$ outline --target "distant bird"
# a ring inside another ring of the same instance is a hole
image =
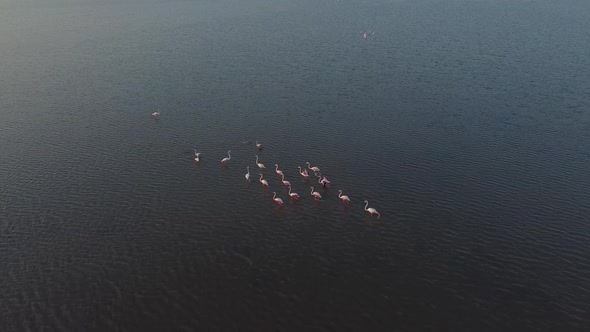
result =
[[[275,168],[275,172],[278,174],[276,175],[283,176],[283,172],[277,168],[280,166],[277,164],[275,164],[276,170]]]
[[[228,152],[228,157],[222,159],[221,162],[221,163],[226,164],[231,158],[230,152],[232,151],[228,151],[227,154]]]
[[[194,149],[194,158],[195,162],[199,163],[200,161],[200,154],[202,153],[198,153],[197,154],[196,149]]]
[[[263,144],[258,142],[257,140],[256,142],[256,146],[258,150],[262,150],[263,148]]]
[[[373,35],[376,33],[373,31],[371,32],[364,32],[362,35],[363,39],[366,40],[368,39],[368,37]]]
[[[264,187],[269,188],[268,182],[267,181],[263,179],[263,174],[260,174],[260,178],[259,181]]]
[[[300,175],[306,179],[308,179],[310,177],[307,171],[307,169],[302,169],[299,165],[298,167]]]
[[[259,158],[257,154],[256,157],[256,163],[260,170],[264,170],[265,168],[264,164],[258,162]]]
[[[248,182],[250,181],[250,177],[249,166],[247,166],[247,174],[246,172],[245,177]]]
[[[326,176],[321,177],[321,172],[319,177],[318,175],[318,183],[322,185],[325,189],[328,186],[330,186],[331,182],[328,180]]]
[[[290,186],[289,189],[289,196],[293,199],[298,200],[300,198],[298,194],[297,193],[293,193],[291,192],[292,188]]]
[[[160,114],[160,110],[158,108],[158,110],[152,113],[151,116],[151,117],[158,118],[159,118]]]
[[[308,167],[308,169],[312,170],[315,173],[319,173],[320,171],[320,169],[319,168],[314,166],[315,167],[311,167],[310,165],[310,162],[306,162],[306,163]]]
[[[351,200],[350,200],[349,196],[345,195],[342,195],[343,190],[339,190],[339,193],[338,197],[345,203],[350,203]]]
[[[321,194],[315,191],[314,192],[314,187],[311,187],[311,194],[316,200],[320,200],[322,198]]]
[[[291,186],[290,182],[285,180],[285,176],[286,175],[282,174],[282,183],[286,186],[290,187]]]
[[[377,210],[373,208],[367,208],[368,204],[368,201],[367,200],[363,201],[366,203],[364,210],[368,212],[372,215],[375,214],[379,217],[380,217],[379,211],[378,213]]]
[[[280,198],[276,198],[276,192],[273,192],[273,198],[274,202],[278,204],[280,206],[282,206],[284,203],[282,199]]]

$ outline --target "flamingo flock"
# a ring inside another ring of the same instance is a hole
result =
[[[311,162],[306,162],[307,168],[303,168],[299,165],[297,168],[304,181],[308,181],[311,177],[308,170],[311,170],[317,179],[317,183],[321,185],[325,190],[331,187],[331,181],[324,175],[322,175],[320,168],[316,166],[311,166]],[[299,194],[292,192],[292,185],[289,181],[285,180],[286,176],[284,172],[279,169],[279,164],[274,164],[275,168],[275,172],[280,178],[283,185],[287,188],[289,197],[291,198],[293,202],[299,201],[301,197]],[[264,177],[265,176],[262,172],[266,170],[266,167],[261,163],[258,155],[255,155],[255,163],[260,170],[259,177],[259,181],[262,186],[267,189],[271,187],[268,182]],[[368,212],[372,216],[376,216],[380,219],[380,213],[375,209],[371,207],[368,207],[368,201],[364,200],[366,204],[363,210]],[[344,204],[349,205],[352,201],[348,195],[343,195],[343,190],[338,190],[338,197]],[[310,196],[314,198],[314,200],[319,201],[323,199],[322,195],[312,186],[310,186]],[[285,203],[281,198],[277,197],[277,192],[275,191],[272,198],[275,203],[280,207],[284,207]],[[221,164],[225,166],[231,161],[231,150],[227,152],[227,156],[221,160]],[[194,159],[196,163],[200,163],[200,153],[194,148]],[[246,166],[246,173],[243,177],[250,183],[250,166]],[[262,150],[262,145],[256,141],[256,146],[258,150]]]
[[[317,177],[317,181],[326,191],[331,185],[331,181],[324,175],[322,175],[320,168],[316,166],[311,166],[311,162],[306,162],[307,168],[297,167],[300,175],[306,183],[312,177],[308,171],[312,171],[315,177]],[[283,171],[279,169],[279,164],[275,163],[275,172],[281,179],[282,184],[287,188],[289,197],[295,202],[301,199],[299,194],[292,192],[292,185],[289,181],[285,180],[286,176]],[[259,179],[260,184],[265,188],[271,188],[268,182],[265,178],[262,172],[266,170],[265,165],[260,162],[258,153],[255,156],[255,163],[260,170]],[[368,207],[369,203],[368,200],[364,200],[365,205],[363,210],[368,212],[372,216],[376,216],[380,219],[380,213],[374,208]],[[310,196],[319,202],[323,199],[321,194],[312,186],[310,186]],[[349,205],[352,201],[348,195],[343,195],[343,190],[338,190],[338,197],[344,204]],[[227,166],[231,160],[231,150],[227,150],[227,156],[221,159],[222,166]],[[275,203],[280,207],[285,206],[285,202],[277,196],[276,190],[272,198]],[[201,162],[201,154],[195,147],[193,158],[195,163],[198,164]],[[247,173],[243,176],[247,182],[250,182],[250,166],[246,166]],[[263,144],[257,141],[255,142],[257,151],[263,151]],[[160,117],[160,109],[155,112],[151,113],[151,117],[156,119]]]

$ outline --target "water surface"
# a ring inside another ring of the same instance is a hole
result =
[[[406,330],[582,330],[590,328],[590,224],[590,176],[587,171],[590,158],[590,57],[590,4],[583,1],[282,1],[278,0],[166,1],[6,1],[0,2],[0,295],[0,331],[184,330]],[[307,161],[319,167],[334,183],[318,204],[296,170]],[[287,202],[286,191],[271,168],[278,162],[302,200],[278,209],[271,200],[273,190]],[[255,153],[268,168],[269,191],[256,182]],[[383,215],[371,218],[362,208],[365,198]],[[337,199],[338,188],[352,197],[348,208]],[[194,146],[203,154],[200,166],[191,160]],[[218,162],[232,149],[232,159],[226,168]],[[246,166],[250,166],[254,182],[245,183]],[[148,117],[158,107],[163,114],[158,121]],[[257,153],[253,141],[262,140],[266,149]],[[363,31],[376,31],[366,42],[360,36]]]

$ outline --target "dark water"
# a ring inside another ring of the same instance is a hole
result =
[[[177,1],[3,0],[0,11],[0,331],[248,330],[252,331],[505,330],[586,330],[590,328],[590,33],[590,3],[584,1],[274,1],[267,0]],[[333,183],[316,204],[296,170],[307,161],[320,167]],[[270,167],[278,162],[302,200],[279,210],[272,201],[272,190],[287,202],[286,191]],[[256,180],[248,185],[243,177],[248,164],[255,179],[256,138],[266,145],[260,156],[272,189],[264,190]],[[335,197],[340,188],[354,201],[347,208]],[[382,217],[371,217],[362,208],[366,198]],[[195,145],[202,154],[201,165],[194,165],[191,152]],[[232,149],[232,159],[225,169],[218,162]],[[163,114],[158,122],[148,115],[159,107]],[[376,31],[364,42],[361,31]]]

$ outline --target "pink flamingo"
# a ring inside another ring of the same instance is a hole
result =
[[[258,158],[259,158],[257,154],[256,156],[256,163],[260,170],[264,170],[265,168],[264,164],[258,162]]]
[[[276,175],[283,176],[283,172],[277,168],[280,166],[277,164],[275,164],[276,170],[275,168],[275,172],[278,174]]]
[[[263,148],[263,144],[262,144],[257,141],[256,142],[256,146],[258,150],[262,150]]]
[[[273,192],[273,199],[275,202],[276,203],[280,206],[282,206],[284,203],[282,199],[280,198],[276,198],[276,192]]]
[[[267,181],[263,179],[263,174],[260,174],[260,178],[259,181],[264,187],[269,188],[268,182]]]
[[[160,114],[160,110],[158,108],[157,111],[153,112],[151,115],[151,117],[158,118],[159,118]]]
[[[345,203],[350,203],[351,200],[350,200],[349,196],[345,195],[342,195],[343,190],[339,190],[339,193],[338,197]]]
[[[285,176],[286,175],[282,174],[282,183],[286,186],[291,186],[290,182],[285,180]]]
[[[293,193],[291,192],[292,188],[293,187],[289,186],[289,193],[288,193],[291,198],[297,200],[299,199],[299,195],[297,193]]]
[[[319,177],[318,175],[318,182],[320,185],[321,183],[324,188],[330,185],[331,183],[324,175],[322,178],[321,173]]]
[[[371,217],[374,213],[375,214],[379,217],[380,217],[379,211],[378,213],[377,210],[373,208],[367,208],[368,204],[368,201],[367,200],[363,201],[366,203],[364,210],[370,213]]]
[[[315,167],[311,167],[310,164],[310,162],[306,162],[307,165],[310,170],[314,171],[314,173],[319,173],[320,171],[320,169],[319,168],[314,166]]]
[[[309,173],[308,175],[307,169],[302,169],[299,165],[298,167],[300,175],[306,179],[310,178],[309,177]]]
[[[222,159],[221,162],[221,163],[226,164],[231,158],[230,152],[232,151],[228,151],[228,157]]]
[[[311,194],[316,200],[320,200],[322,198],[321,194],[315,191],[314,192],[314,187],[311,187]]]
[[[364,32],[362,36],[364,40],[367,40],[369,36],[371,36],[375,34],[374,30],[373,32]]]
[[[197,154],[196,149],[194,149],[194,155],[195,155],[194,159],[196,163],[199,163],[200,161],[200,154],[202,153],[198,153]]]

